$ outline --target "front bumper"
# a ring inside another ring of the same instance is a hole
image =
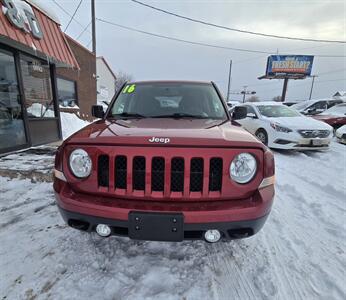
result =
[[[205,232],[210,229],[218,229],[221,233],[222,239],[236,239],[249,237],[257,233],[263,226],[269,214],[256,219],[232,222],[195,223],[185,223],[183,228],[184,232],[183,235],[185,240],[202,240]],[[59,210],[66,223],[73,228],[89,232],[95,231],[96,226],[99,224],[107,224],[111,229],[111,234],[114,235],[128,237],[129,235],[129,221],[127,221],[97,217],[78,213],[65,210],[59,207]],[[159,241],[166,241],[163,236]]]
[[[129,213],[134,212],[173,213],[182,214],[184,219],[184,239],[201,239],[205,231],[209,229],[220,229],[223,238],[230,239],[250,236],[256,233],[263,225],[271,209],[274,195],[274,185],[272,184],[259,189],[250,197],[246,199],[234,199],[225,201],[221,200],[199,202],[197,201],[171,201],[161,202],[146,200],[135,200],[119,199],[74,192],[68,183],[55,178],[54,185],[56,200],[62,215],[66,222],[72,227],[88,231],[94,231],[97,224],[106,224],[111,226],[113,234],[128,236],[129,220]]]
[[[287,150],[329,150],[329,145],[332,139],[332,134],[325,138],[305,138],[301,136],[298,132],[294,131],[289,133],[279,132],[273,131],[270,137],[267,145],[271,148]]]

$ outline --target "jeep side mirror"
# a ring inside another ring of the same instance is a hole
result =
[[[92,116],[96,117],[97,118],[103,118],[104,116],[103,106],[99,105],[93,105],[92,108]]]
[[[232,119],[234,120],[238,120],[243,119],[247,117],[247,108],[245,107],[240,106],[236,106],[233,111],[232,115]]]

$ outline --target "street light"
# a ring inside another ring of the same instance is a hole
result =
[[[245,103],[245,96],[247,95],[251,95],[249,94],[253,95],[256,94],[256,91],[249,91],[245,90],[247,89],[247,86],[242,87],[244,88],[243,91],[239,92],[242,94],[243,94],[243,101],[241,102]]]

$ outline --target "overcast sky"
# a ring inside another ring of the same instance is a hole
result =
[[[233,59],[232,81],[231,90],[235,92],[240,91],[245,84],[249,90],[255,90],[262,101],[281,94],[283,81],[277,80],[258,80],[257,78],[265,73],[267,54],[250,53],[210,48],[180,43],[125,30],[97,21],[97,55],[105,57],[115,72],[124,71],[133,75],[135,80],[163,79],[214,80],[225,94],[226,93],[228,76],[229,60]],[[143,2],[183,15],[230,27],[272,34],[317,39],[346,40],[346,0],[341,0],[281,0],[263,1],[257,0],[199,1],[195,0],[187,1],[180,0],[156,1],[143,0]],[[149,9],[127,0],[96,0],[96,13],[97,17],[126,26],[158,34],[171,36],[177,38],[229,47],[273,52],[321,55],[346,55],[346,44],[320,43],[284,40],[237,33],[190,22]],[[316,79],[313,98],[329,97],[338,90],[346,90],[346,58],[327,58],[315,57],[312,74],[322,74]],[[296,80],[289,80],[287,100],[300,100],[308,98],[312,79]],[[84,0],[75,17],[78,22],[86,26],[90,21],[90,0]],[[71,18],[51,0],[44,0],[45,5],[52,8],[60,19],[63,30]],[[71,15],[77,7],[79,0],[57,0]],[[73,20],[66,33],[75,38],[82,32],[83,27]],[[78,41],[87,46],[91,39],[91,26]],[[240,99],[240,95],[232,95],[232,99]]]

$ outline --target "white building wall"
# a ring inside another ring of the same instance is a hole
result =
[[[115,93],[115,79],[112,73],[104,62],[102,58],[97,58],[97,99],[98,103],[100,103],[104,101],[110,102],[113,97]]]

